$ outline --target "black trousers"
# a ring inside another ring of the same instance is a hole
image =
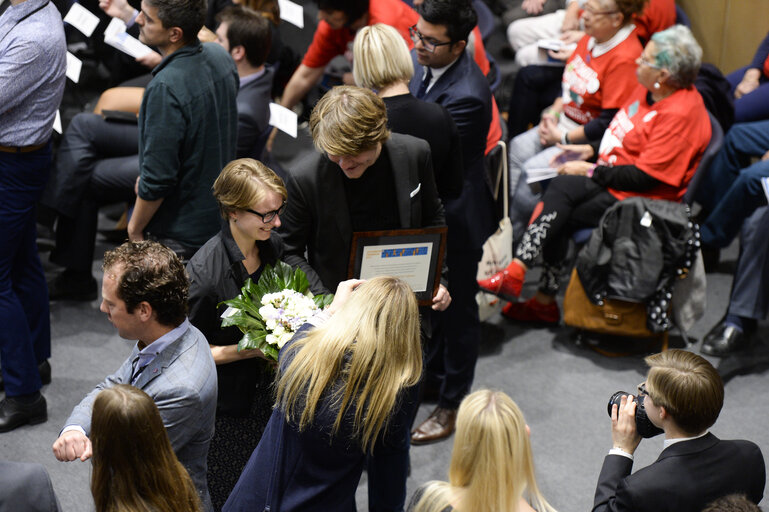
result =
[[[72,270],[90,272],[94,253],[99,207],[110,203],[135,201],[134,186],[139,173],[138,125],[105,121],[99,114],[81,113],[73,119],[65,134],[59,151],[57,164],[44,202],[60,214],[56,231],[56,247],[51,255],[51,261]]]
[[[516,257],[530,267],[541,253],[545,263],[551,266],[559,266],[567,254],[570,235],[578,229],[596,227],[606,209],[618,200],[605,189],[586,176],[561,175],[553,179],[543,197],[541,212],[527,228],[522,240],[516,251]]]
[[[561,81],[564,69],[560,66],[527,66],[520,69],[516,76],[510,102],[508,121],[508,137],[511,138],[528,130],[530,125],[538,125],[542,111],[551,105],[561,92]]]

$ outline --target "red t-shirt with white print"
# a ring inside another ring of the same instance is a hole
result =
[[[586,35],[579,41],[575,50],[567,61],[562,78],[563,102],[563,112],[571,119],[582,125],[597,117],[603,109],[618,109],[623,105],[637,84],[635,73],[636,67],[635,61],[643,51],[638,38],[632,33],[632,26],[627,26],[604,45],[616,44],[609,50],[601,54],[601,45],[596,45],[593,39]],[[618,44],[614,38],[622,39]]]
[[[648,90],[639,84],[630,99],[617,113],[604,134],[599,151],[598,165],[610,166],[633,165],[662,183],[654,189],[642,193],[609,189],[610,193],[620,200],[634,196],[639,196],[677,201],[682,198],[691,179],[710,140],[711,128],[708,114],[701,96],[694,87],[678,90],[666,98],[652,104],[648,103]]]

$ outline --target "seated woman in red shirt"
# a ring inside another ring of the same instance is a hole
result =
[[[701,96],[692,85],[700,66],[702,50],[687,27],[677,25],[654,35],[637,61],[636,74],[639,84],[613,119],[601,142],[596,165],[580,160],[567,162],[558,169],[560,175],[553,179],[544,196],[516,251],[514,260],[505,270],[478,284],[485,290],[504,297],[517,297],[520,293],[526,272],[541,253],[545,262],[539,289],[535,297],[523,303],[510,303],[502,312],[512,319],[556,323],[560,313],[554,298],[558,290],[559,267],[565,256],[569,241],[569,233],[581,228],[596,227],[604,211],[617,201],[634,195],[676,201],[681,199],[711,137],[709,118]],[[583,159],[591,158],[595,150],[589,145],[570,145],[563,149],[579,152]]]
[[[568,58],[562,76],[562,94],[543,112],[538,125],[512,138],[509,144],[509,163],[511,204],[509,213],[516,233],[522,231],[531,215],[539,195],[533,195],[526,183],[527,173],[535,169],[547,168],[550,160],[560,150],[554,145],[581,143],[600,140],[614,115],[624,103],[636,85],[633,75],[634,61],[643,49],[634,32],[633,17],[644,9],[645,0],[589,0],[585,3],[583,15],[585,34],[569,57],[570,49],[562,50],[555,55]]]

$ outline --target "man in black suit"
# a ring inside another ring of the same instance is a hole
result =
[[[237,157],[260,159],[270,130],[269,122],[270,114],[269,107],[274,74],[274,69],[264,66],[271,47],[271,36],[269,23],[265,17],[250,9],[236,5],[225,8],[217,17],[219,23],[216,33],[216,42],[223,46],[232,57],[236,65],[240,81],[240,87],[236,98],[238,117]]]
[[[281,235],[285,244],[284,261],[306,272],[313,293],[328,293],[347,277],[353,232],[445,226],[443,208],[436,189],[428,142],[410,136],[389,133],[385,103],[369,90],[350,86],[340,86],[331,90],[318,102],[310,117],[310,128],[314,144],[319,152],[304,159],[296,165],[287,181],[288,201],[282,219]],[[410,424],[389,426],[402,432],[398,446],[392,447],[391,455],[371,458],[368,463],[369,491],[369,510],[373,512],[398,512],[403,510],[406,494]],[[433,299],[432,310],[445,310],[452,298],[442,283]],[[400,406],[410,409],[409,415],[412,419],[416,408],[416,390],[410,390]]]
[[[440,387],[437,407],[425,421],[414,430],[411,440],[413,444],[425,444],[446,438],[454,431],[457,407],[471,388],[480,340],[480,324],[476,299],[478,289],[476,277],[483,244],[496,227],[493,201],[484,176],[484,155],[487,135],[492,115],[491,91],[480,69],[465,51],[468,36],[477,22],[477,16],[468,0],[426,0],[416,8],[421,17],[411,31],[414,42],[415,74],[408,88],[417,98],[443,105],[448,110],[459,130],[464,167],[463,189],[459,198],[445,201],[448,228],[447,255],[452,306],[438,320],[428,349],[426,387]]]
[[[645,358],[650,368],[645,382],[638,387],[648,419],[665,433],[664,449],[655,463],[632,474],[633,454],[641,439],[636,430],[636,404],[632,396],[622,396],[620,405],[612,408],[612,435],[614,446],[604,461],[596,491],[593,511],[699,512],[714,499],[732,493],[744,493],[757,504],[762,498],[766,479],[764,460],[760,449],[752,442],[741,440],[723,441],[708,431],[714,424],[723,405],[724,390],[722,380],[713,366],[699,355],[684,350],[670,350]]]

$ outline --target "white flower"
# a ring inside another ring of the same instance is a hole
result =
[[[312,298],[292,290],[287,289],[275,293],[265,294],[261,299],[262,307],[258,310],[265,322],[265,327],[268,332],[266,342],[281,348],[289,341],[295,332],[318,310]]]

